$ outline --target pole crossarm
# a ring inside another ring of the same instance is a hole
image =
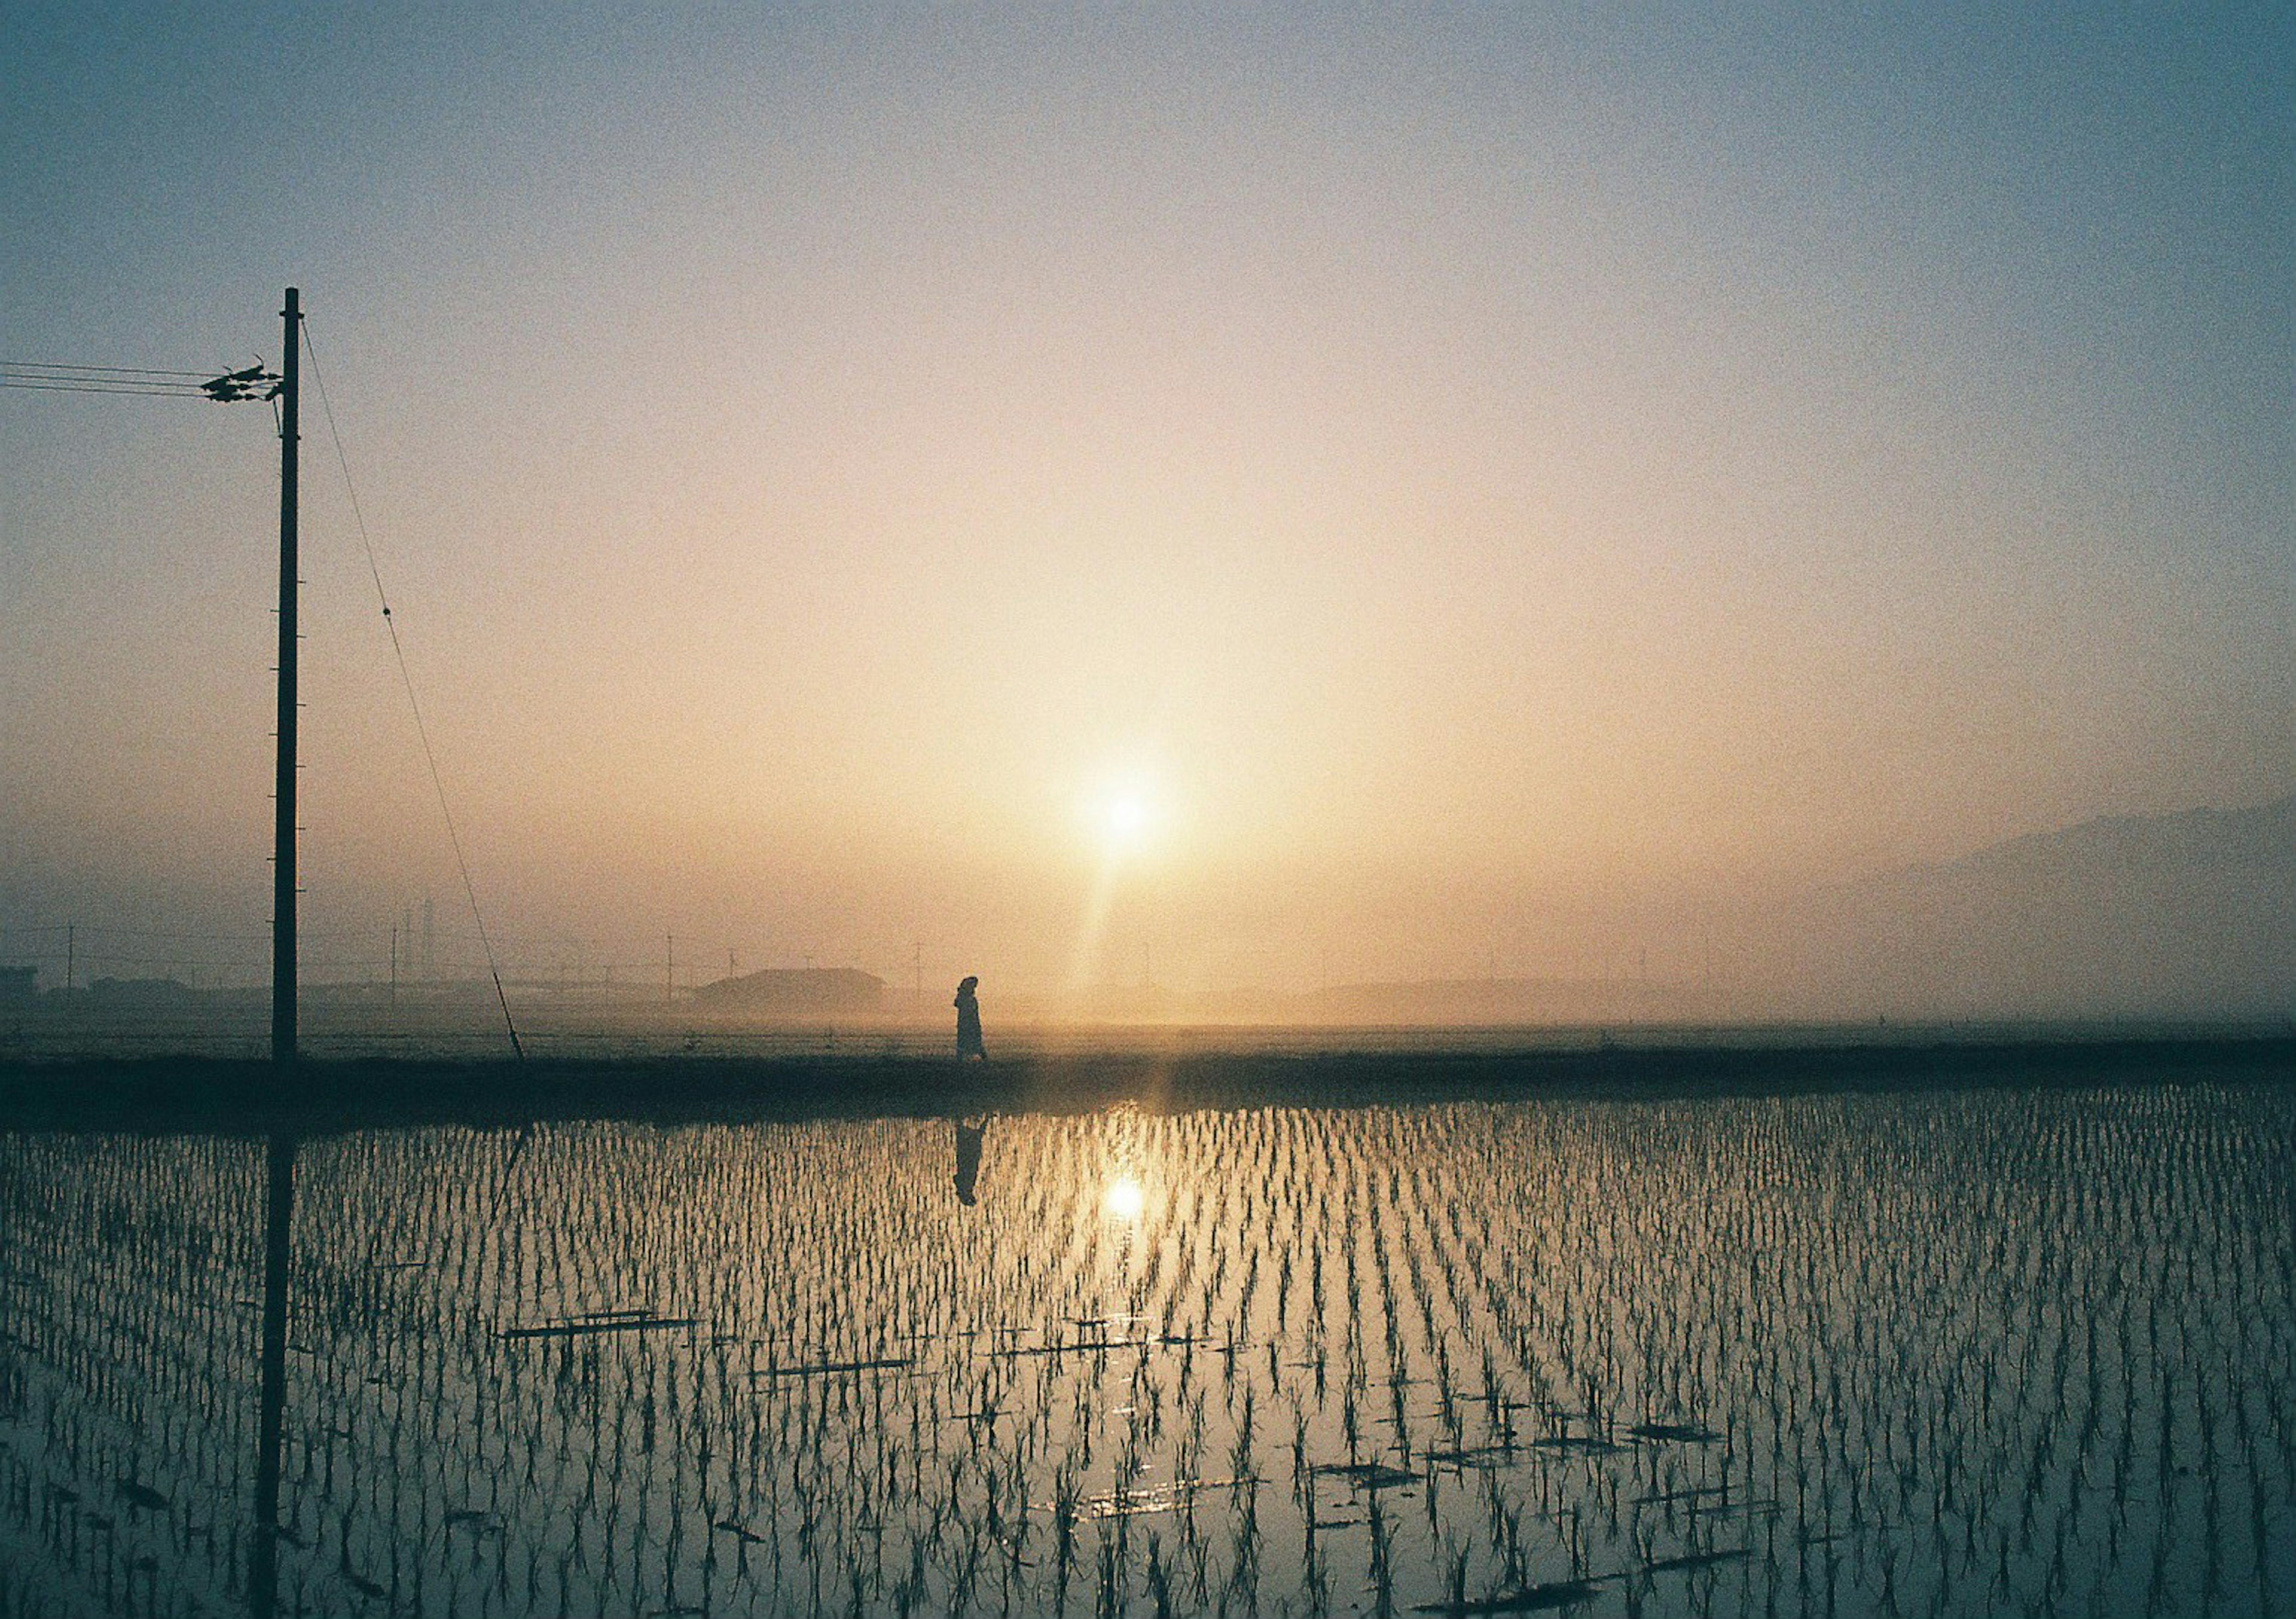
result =
[[[256,365],[215,377],[201,385],[201,391],[214,403],[227,403],[275,400],[280,397],[286,385],[282,375],[266,370],[259,361]]]

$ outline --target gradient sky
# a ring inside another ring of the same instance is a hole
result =
[[[706,964],[840,963],[1015,986],[1154,972],[1183,985],[1588,968],[1628,947],[1677,960],[1686,914],[2107,814],[2255,803],[2296,786],[2296,22],[2288,7],[1914,8],[1874,20],[1832,8],[764,7],[301,8],[11,5],[0,21],[0,359],[218,369],[278,356],[280,288],[297,283],[482,898],[515,966],[653,972],[673,932]],[[255,937],[266,922],[274,441],[261,409],[0,391],[0,929],[66,922]],[[306,398],[306,865],[314,976],[381,970],[391,917],[427,894],[452,934],[466,913],[316,397]],[[260,943],[183,943],[108,970],[260,974]],[[1112,841],[1105,816],[1130,797],[1143,824]]]

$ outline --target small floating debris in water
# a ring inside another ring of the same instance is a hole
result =
[[[732,1534],[743,1543],[757,1544],[766,1543],[769,1537],[753,1531],[733,1518],[729,1517],[717,1522],[712,1525],[717,1530]]]
[[[1425,1460],[1431,1464],[1453,1467],[1492,1469],[1511,1465],[1518,1459],[1513,1448],[1499,1445],[1485,1445],[1426,1452]]]
[[[659,1317],[639,1312],[617,1312],[611,1315],[571,1319],[559,1322],[507,1329],[500,1336],[506,1340],[520,1340],[658,1329],[692,1328],[699,1324],[694,1317]]]
[[[1598,1454],[1614,1452],[1622,1447],[1610,1440],[1589,1435],[1562,1435],[1529,1441],[1532,1448],[1563,1453]]]
[[[1691,1570],[1747,1558],[1751,1553],[1749,1547],[1735,1548],[1686,1554],[1652,1561],[1643,1566],[1642,1573],[1649,1574]]]
[[[1152,1341],[1144,1338],[1119,1337],[1080,1340],[1068,1343],[996,1348],[988,1352],[989,1358],[1006,1359],[1054,1357],[1065,1354],[1127,1350],[1144,1350],[1152,1346]]]
[[[905,1369],[914,1365],[911,1357],[883,1357],[852,1361],[816,1362],[786,1367],[775,1366],[758,1369],[750,1375],[758,1380],[849,1374],[872,1370]]]
[[[1419,1483],[1418,1475],[1380,1462],[1360,1462],[1345,1464],[1318,1464],[1315,1469],[1317,1475],[1345,1478],[1358,1489],[1375,1491]]]
[[[1655,1442],[1704,1443],[1718,1442],[1723,1435],[1712,1429],[1698,1426],[1671,1423],[1647,1423],[1632,1427],[1627,1431],[1635,1437]]]
[[[122,1478],[118,1483],[117,1494],[132,1508],[143,1510],[167,1510],[171,1505],[168,1498],[151,1487],[131,1479]]]
[[[1414,1613],[1459,1616],[1511,1615],[1560,1609],[1588,1601],[1600,1594],[1596,1580],[1570,1580],[1529,1586],[1513,1591],[1498,1592],[1486,1598],[1419,1605]]]

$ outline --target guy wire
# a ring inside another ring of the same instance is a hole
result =
[[[380,573],[376,556],[356,491],[343,444],[331,408],[307,315],[302,322],[304,348],[311,361],[313,377],[337,455],[358,532],[439,806],[514,1054],[521,1063],[524,1051],[507,1001],[496,960],[475,892],[475,888],[406,659]]]

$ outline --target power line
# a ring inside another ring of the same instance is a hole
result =
[[[245,933],[213,933],[115,928],[92,924],[74,924],[79,936],[176,942],[195,945],[266,943],[268,934]],[[51,938],[65,936],[69,929],[63,925],[21,928],[0,928],[0,940],[40,935]],[[301,933],[305,939],[335,940],[362,940],[369,936],[371,929],[340,928]]]
[[[189,379],[195,382],[204,381],[214,373],[204,371],[171,370],[39,362],[0,361],[0,371],[17,371],[104,374],[129,377],[171,378]]]
[[[29,391],[54,391],[134,397],[199,400],[212,397],[195,387],[174,388],[163,385],[140,385],[124,381],[114,383],[99,379],[72,380],[0,376],[0,388]]]
[[[493,945],[489,939],[432,745],[381,576],[374,552],[324,380],[307,317],[301,323],[303,342],[339,462],[356,522],[437,797],[514,1053],[522,1062],[524,1051],[508,1004]]]
[[[0,388],[26,390],[203,399],[218,404],[276,399],[283,380],[258,360],[252,366],[213,375],[198,372],[43,362],[0,361]]]

